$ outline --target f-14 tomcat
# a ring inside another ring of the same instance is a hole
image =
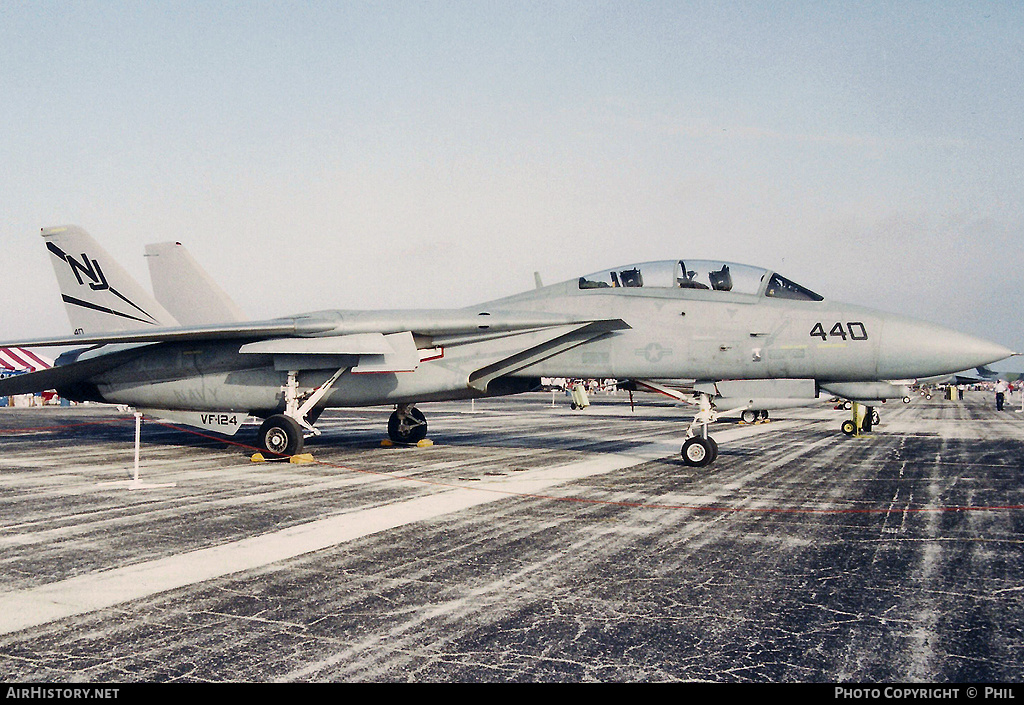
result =
[[[0,343],[11,346],[83,346],[60,355],[54,368],[0,381],[0,395],[56,389],[65,399],[125,404],[138,410],[233,435],[248,415],[265,419],[258,433],[258,445],[273,454],[295,455],[325,407],[396,405],[387,427],[393,441],[410,444],[424,438],[428,427],[416,403],[510,394],[535,389],[541,377],[695,380],[711,400],[715,383],[730,381],[734,397],[742,380],[762,387],[780,379],[812,396],[825,392],[868,399],[887,394],[888,380],[911,380],[981,366],[1013,354],[1003,346],[907,317],[828,300],[773,271],[741,264],[677,259],[618,267],[531,290],[464,309],[379,311],[329,310],[251,322],[177,243],[147,246],[155,296],[137,284],[82,228],[67,226],[42,230],[74,332],[72,336]],[[690,465],[703,466],[715,459],[717,446],[706,429],[714,414],[703,413],[688,430],[681,456]]]

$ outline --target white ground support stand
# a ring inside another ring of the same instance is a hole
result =
[[[1021,391],[1021,408],[1014,411],[1017,413],[1024,413],[1024,388],[1022,388]]]
[[[134,460],[134,469],[133,480],[129,481],[119,481],[99,483],[101,485],[123,485],[128,487],[128,489],[148,489],[168,487],[174,487],[177,483],[143,483],[140,479],[139,475],[140,453],[141,425],[142,413],[135,411],[135,437]]]
[[[590,404],[588,395],[583,384],[577,384],[572,387],[571,394],[571,408],[574,410],[587,408]]]

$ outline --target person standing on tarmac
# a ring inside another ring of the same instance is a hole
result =
[[[999,412],[1003,410],[1005,396],[1008,390],[1008,383],[1004,380],[1000,379],[995,383],[996,408]]]

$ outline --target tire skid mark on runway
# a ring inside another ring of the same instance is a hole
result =
[[[663,458],[675,449],[663,443],[651,443],[620,454],[607,454],[566,465],[526,471],[512,476],[465,487],[412,476],[396,476],[376,471],[364,471],[369,475],[447,487],[440,493],[344,514],[287,528],[281,531],[148,561],[135,565],[79,576],[33,588],[0,594],[0,633],[9,633],[66,617],[98,610],[136,599],[276,562],[410,523],[429,519],[506,498],[557,499],[540,493],[547,488]],[[744,437],[757,431],[736,428],[717,434],[724,439]],[[784,424],[777,424],[772,430],[785,428]]]
[[[946,423],[1004,424],[1004,419],[951,417],[926,407],[932,434],[913,433],[906,454],[886,432],[864,440],[839,439],[831,418],[723,446],[721,458],[711,470],[686,469],[678,459],[678,436],[636,425],[636,438],[673,440],[668,456],[545,492],[549,495],[484,504],[330,548],[4,637],[8,672],[24,680],[362,680],[403,681],[536,680],[712,680],[899,681],[910,672],[922,636],[930,650],[914,672],[949,682],[1012,680],[1019,677],[1021,595],[1019,561],[1020,513],[956,510],[1019,502],[1019,442],[1007,428],[1002,445],[975,449],[959,432],[946,433]],[[476,475],[475,489],[503,464],[499,430],[488,426],[484,445],[475,449],[464,433],[453,452],[359,450],[373,440],[366,432],[353,444],[339,431],[339,452],[317,452],[340,463],[376,454],[386,468],[369,492],[356,487],[343,499],[316,492],[305,499],[321,505],[314,519],[387,504],[396,509],[413,496],[455,489],[409,482]],[[563,455],[551,471],[589,453],[576,434],[601,439],[604,453],[633,447],[603,434],[594,423],[555,427],[550,448]],[[669,511],[642,504],[707,505],[713,496],[744,513]],[[238,469],[201,481],[201,462],[187,476],[213,491],[241,477]],[[524,427],[524,458],[550,460],[535,437],[551,432]],[[60,499],[67,475],[50,472],[37,487]],[[287,486],[317,477],[317,471],[278,466]],[[637,509],[574,503],[573,496],[637,502]],[[108,553],[85,565],[87,570],[143,558]],[[232,540],[293,524],[232,527]],[[60,550],[62,558],[105,539],[99,534]],[[242,494],[273,484],[273,468],[263,479],[234,488]],[[182,554],[211,540],[198,544],[167,543],[159,550]],[[768,514],[771,507],[815,508],[819,513]],[[46,569],[50,580],[72,574],[52,559]],[[923,563],[926,545],[942,542],[930,566]],[[872,549],[886,543],[887,561],[875,565]],[[926,515],[903,511],[911,495]],[[280,515],[300,520],[288,499]],[[21,473],[10,491],[36,480]],[[530,473],[506,468],[502,480]],[[774,462],[774,472],[757,475],[761,466]],[[799,447],[807,453],[777,463]],[[218,472],[219,454],[204,470]],[[187,514],[165,531],[196,518]],[[842,514],[844,508],[872,511]]]
[[[625,535],[616,527],[599,526],[597,530],[586,532],[558,553],[538,556],[514,572],[474,587],[471,592],[434,604],[407,620],[401,620],[336,652],[309,662],[276,678],[284,682],[312,680],[370,681],[392,677],[394,673],[407,673],[424,659],[436,666],[438,662],[468,666],[465,655],[452,646],[432,638],[428,646],[423,643],[423,633],[458,634],[468,624],[498,624],[541,594],[562,593],[572,581],[564,564],[569,556],[574,564],[586,566],[610,560],[609,555],[624,551],[651,536],[669,536],[676,554],[684,544],[690,553],[699,551],[702,545],[717,540],[733,521],[734,514],[727,510],[698,521],[688,519],[711,506],[705,505],[689,506],[674,504],[670,493],[657,500],[638,501],[583,498],[567,498],[571,501],[646,511],[671,508],[671,515],[655,512],[655,519],[645,526],[632,526]],[[761,499],[748,488],[760,486],[763,480],[817,448],[827,444],[830,439],[822,439],[799,448],[783,451],[782,456],[748,470],[704,496],[714,502],[740,504],[740,511],[758,512]],[[550,665],[559,663],[600,672],[600,665],[589,666],[559,659],[557,654],[530,657],[531,662]],[[748,429],[737,428],[733,434],[715,434],[724,439],[733,441],[773,429],[752,427]],[[633,473],[644,473],[651,463],[641,463],[628,469]],[[526,656],[516,654],[506,656],[513,661]],[[773,428],[781,430],[787,427],[779,424]],[[451,627],[438,628],[438,622]]]
[[[500,483],[486,482],[467,488],[455,488],[435,494],[310,522],[268,534],[120,568],[80,576],[30,589],[0,594],[0,633],[8,633],[71,616],[107,608],[121,603],[276,562],[414,522],[422,521],[510,497],[534,496],[550,486],[628,467],[665,454],[661,443],[623,455],[606,455],[564,466],[528,471]]]

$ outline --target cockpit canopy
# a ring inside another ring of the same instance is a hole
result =
[[[679,288],[727,292],[796,300],[821,301],[823,297],[771,271],[747,265],[701,260],[678,260],[646,263],[602,271],[579,279],[579,289],[593,289],[622,287]]]

